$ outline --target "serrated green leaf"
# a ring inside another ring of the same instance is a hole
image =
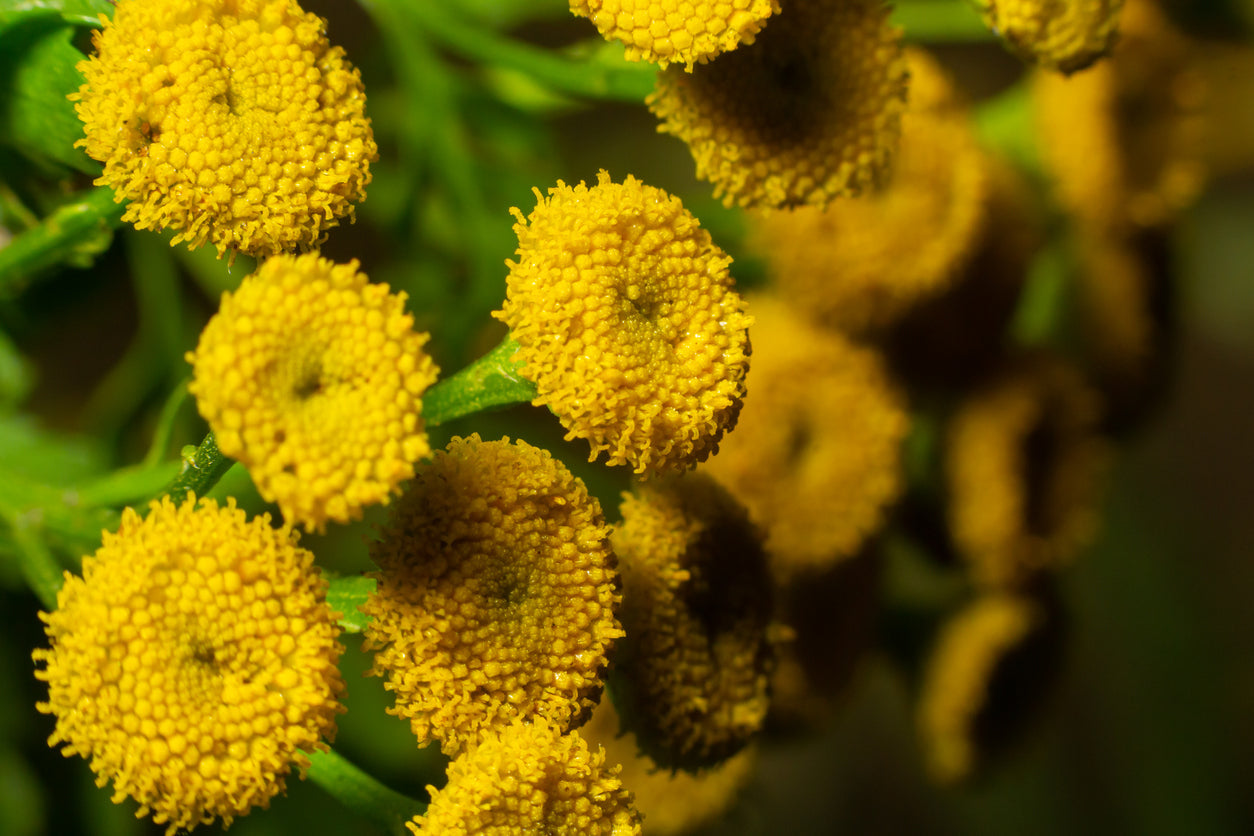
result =
[[[331,580],[326,600],[333,611],[342,614],[338,624],[348,633],[361,633],[370,621],[369,617],[362,613],[359,608],[376,589],[376,579],[360,576],[344,576]]]

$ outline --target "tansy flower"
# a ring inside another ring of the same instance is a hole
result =
[[[759,536],[741,506],[708,476],[693,474],[644,483],[622,498],[622,524],[614,529],[612,542],[621,562],[624,588],[623,624],[627,634],[620,661],[616,662],[615,694],[628,726],[636,733],[643,749],[663,767],[694,769],[717,763],[741,750],[761,727],[768,707],[767,690],[777,630],[772,625],[773,595]]]
[[[902,122],[901,144],[891,174],[883,186],[854,199],[835,202],[824,210],[805,206],[792,210],[764,210],[751,216],[751,244],[766,257],[769,273],[775,285],[797,308],[826,323],[855,334],[884,329],[917,303],[939,293],[959,275],[976,250],[984,230],[989,188],[987,156],[976,143],[965,108],[948,103],[957,98],[950,82],[936,62],[919,50],[910,50],[911,100]]]
[[[127,508],[117,533],[105,532],[102,548],[82,561],[82,578],[67,575],[55,612],[43,615],[51,647],[33,652],[44,667],[35,674],[49,685],[49,698],[38,709],[57,717],[50,743],[88,759],[100,786],[113,781],[115,803],[128,796],[139,802],[138,814],[168,825],[166,834],[222,819],[224,826],[283,791],[291,766],[308,767],[306,752],[327,748],[322,738],[333,739],[343,685],[336,663],[341,652],[335,615],[324,601],[327,586],[291,528],[272,529],[267,516],[249,521],[243,510],[192,497],[177,508],[168,498],[153,503],[147,518]]]
[[[983,586],[1006,587],[1020,585],[1042,569],[1055,567],[1074,556],[1095,534],[1105,446],[1096,434],[1101,417],[1099,400],[1074,371],[1060,362],[1034,357],[1017,364],[969,395],[949,421],[945,451],[949,525],[955,545],[969,564],[975,581]]]
[[[1193,63],[1195,47],[1175,29],[1151,0],[1132,0],[1125,10],[1120,38],[1110,60],[1068,79],[1051,73],[1036,73],[1032,87],[1036,114],[1038,145],[1056,184],[1057,200],[1082,224],[1108,233],[1126,234],[1128,227],[1164,226],[1198,195],[1204,180],[1206,79]]]
[[[909,426],[902,397],[889,378],[879,355],[872,349],[857,346],[839,334],[816,329],[779,300],[757,296],[750,302],[755,313],[753,390],[740,417],[740,429],[723,441],[720,451],[703,468],[726,486],[767,532],[767,547],[775,571],[782,576],[814,571],[855,554],[867,538],[881,526],[887,508],[900,493],[903,481],[900,448]]]
[[[636,807],[646,823],[646,832],[651,836],[681,836],[712,826],[727,812],[752,776],[757,763],[757,749],[752,745],[721,763],[695,773],[662,769],[647,755],[638,752],[634,734],[620,732],[619,717],[610,700],[603,699],[579,734],[593,745],[599,744],[605,749],[607,762],[620,764],[622,783],[632,791]]]
[[[752,319],[744,314],[727,269],[730,261],[677,198],[630,177],[616,185],[603,170],[595,187],[559,185],[542,198],[527,220],[516,207],[517,261],[509,262],[508,290],[503,309],[493,315],[507,323],[520,348],[514,357],[524,363],[520,372],[538,386],[536,405],[548,405],[567,430],[567,439],[583,438],[591,442],[591,460],[604,451],[610,464],[630,464],[637,473],[684,470],[705,459],[734,425],[744,391],[749,349],[747,329]]]
[[[328,520],[343,523],[360,517],[363,506],[386,502],[413,473],[413,463],[430,452],[421,413],[421,394],[436,379],[437,368],[423,350],[428,335],[412,330],[412,316],[404,312],[405,293],[392,294],[386,285],[369,283],[355,261],[342,266],[309,254],[271,257],[233,293],[224,294],[220,310],[205,327],[196,350],[186,355],[195,373],[188,389],[196,396],[200,412],[215,433],[220,451],[246,465],[262,497],[277,502],[287,520],[321,531]]]
[[[599,696],[610,645],[623,634],[614,612],[619,600],[614,562],[599,504],[567,469],[547,452],[518,441],[483,442],[476,436],[456,438],[417,473],[370,553],[379,570],[377,592],[362,609],[373,618],[366,631],[366,648],[376,650],[372,673],[389,677],[385,686],[396,694],[396,706],[389,712],[408,719],[420,742],[438,739],[447,754],[463,750],[489,729],[503,727],[516,717],[545,718],[559,731],[581,723]]]
[[[539,833],[587,836],[640,836],[640,816],[633,804],[632,795],[619,778],[620,768],[608,765],[604,749],[592,750],[578,733],[563,734],[560,726],[538,717],[531,721],[517,719],[497,730],[486,731],[478,744],[452,761],[448,767],[446,784],[442,789],[428,788],[432,798],[426,814],[406,824],[416,836],[528,836]]]
[[[714,194],[730,206],[763,207],[824,206],[836,197],[855,195],[882,180],[897,143],[907,75],[898,31],[888,23],[888,7],[879,0],[811,0],[787,4],[752,44],[687,73],[673,68],[659,75],[656,90],[645,101],[661,121],[659,131],[675,135],[688,145],[695,159],[697,176],[714,184]]]
[[[671,62],[684,64],[689,71],[695,63],[703,63],[742,44],[750,44],[771,15],[780,12],[779,0],[664,0],[570,0],[571,13],[590,19],[605,38],[625,43],[627,60],[653,62],[664,68]]]
[[[193,248],[212,240],[220,255],[228,250],[260,256],[317,246],[342,216],[353,217],[353,204],[363,199],[377,152],[369,121],[364,115],[365,95],[358,72],[345,60],[342,48],[329,46],[323,19],[304,11],[292,0],[118,0],[114,17],[94,34],[95,55],[77,65],[86,80],[74,98],[87,135],[78,144],[106,166],[98,182],[130,202],[123,217],[141,229],[176,229],[172,243],[186,242]]]
[[[1117,37],[1119,15],[1125,0],[998,0],[975,0],[988,26],[1002,37],[1007,44],[1025,59],[1048,69],[1069,74],[1086,68],[1109,52]]]
[[[924,670],[917,715],[919,733],[927,768],[937,782],[952,783],[967,779],[990,755],[1011,742],[1046,694],[1059,661],[1060,637],[1056,614],[1046,601],[1022,595],[992,593],[979,598],[945,623]]]

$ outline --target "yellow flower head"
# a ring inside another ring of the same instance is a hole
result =
[[[606,765],[606,753],[599,746],[594,752],[578,733],[563,734],[561,727],[538,717],[531,721],[518,719],[500,729],[485,732],[480,743],[453,760],[448,767],[447,783],[441,790],[430,786],[431,802],[426,813],[406,825],[417,836],[527,836],[540,833],[565,834],[584,836],[640,836],[640,818],[630,793],[619,778],[620,768]]]
[[[377,152],[369,121],[364,115],[365,95],[358,72],[345,60],[342,48],[329,46],[323,19],[302,10],[294,0],[119,0],[114,17],[93,35],[96,54],[78,65],[86,80],[74,98],[86,135],[78,144],[106,166],[98,182],[130,202],[123,217],[141,229],[177,229],[172,243],[187,241],[192,248],[211,240],[220,254],[229,250],[260,256],[317,246],[342,215],[353,216],[353,204],[363,199]]]
[[[728,488],[767,532],[767,546],[775,571],[782,576],[818,570],[855,553],[882,524],[887,507],[899,496],[903,483],[900,448],[909,426],[903,400],[888,376],[878,352],[858,346],[836,333],[818,330],[778,300],[760,296],[750,301],[755,314],[753,390],[741,415],[739,430],[728,437],[704,468]]]
[[[215,433],[220,451],[246,465],[262,497],[278,503],[286,519],[320,531],[328,520],[343,523],[360,517],[363,506],[386,502],[413,473],[413,463],[430,452],[421,413],[421,394],[436,379],[437,369],[423,349],[428,335],[412,331],[412,316],[404,312],[405,293],[392,294],[386,285],[369,283],[355,261],[342,266],[311,255],[271,257],[233,293],[224,294],[220,310],[204,328],[197,349],[186,356],[195,369],[191,389],[201,413]]]
[[[166,497],[145,518],[128,508],[116,533],[105,532],[102,548],[83,561],[81,578],[68,575],[55,612],[43,615],[51,647],[33,652],[44,667],[35,674],[49,685],[49,699],[37,708],[57,717],[50,743],[88,759],[101,787],[112,779],[115,803],[128,796],[140,803],[138,814],[168,825],[167,834],[219,819],[226,824],[283,791],[291,766],[308,767],[306,752],[325,748],[334,733],[343,685],[337,665],[341,651],[335,615],[324,602],[326,586],[291,528],[271,529],[268,515],[249,521],[242,510],[191,497],[178,508]]]
[[[570,0],[571,13],[590,19],[605,38],[625,43],[627,60],[653,62],[664,68],[671,62],[685,64],[690,71],[695,63],[703,63],[742,44],[751,44],[770,16],[780,11],[779,0],[661,0]]]
[[[620,732],[619,718],[611,701],[606,698],[597,706],[588,724],[579,732],[592,745],[604,746],[607,762],[621,764],[621,779],[634,795],[636,807],[646,822],[648,836],[682,836],[714,825],[731,807],[752,776],[757,764],[757,748],[750,746],[725,761],[695,773],[662,769],[648,755],[638,752],[634,734]]]
[[[939,66],[919,50],[910,52],[912,102],[902,121],[901,145],[889,180],[881,187],[852,200],[839,201],[824,209],[803,206],[794,210],[765,210],[752,216],[752,244],[766,256],[770,275],[782,293],[799,308],[828,324],[856,334],[884,329],[918,303],[941,292],[952,283],[974,254],[984,229],[989,190],[986,155],[977,144],[964,108],[928,106],[925,97],[939,97],[948,80]],[[917,84],[924,96],[913,96]]]
[[[623,497],[622,524],[613,531],[612,542],[621,562],[624,587],[623,623],[627,633],[614,694],[623,700],[618,705],[645,750],[662,766],[693,769],[714,764],[741,750],[761,727],[768,707],[768,681],[774,659],[773,594],[760,538],[740,504],[702,473],[644,483]]]
[[[1175,29],[1151,0],[1135,0],[1126,7],[1120,38],[1110,60],[1071,78],[1042,72],[1035,75],[1032,88],[1041,154],[1056,184],[1057,199],[1081,224],[1124,235],[1129,227],[1164,226],[1198,195],[1205,180],[1206,128],[1204,109],[1208,83],[1194,60],[1197,48]]]
[[[671,69],[659,75],[657,87],[646,102],[661,121],[659,130],[684,140],[695,158],[697,176],[714,184],[714,194],[730,206],[763,207],[824,206],[836,197],[855,195],[880,181],[888,167],[899,136],[900,116],[905,103],[907,71],[897,30],[888,23],[888,7],[880,0],[813,0],[791,3],[771,21],[754,43],[688,73]]]
[[[987,25],[1023,58],[1044,68],[1068,74],[1087,68],[1110,51],[1117,38],[1119,15],[1125,0],[990,0],[976,0]]]
[[[1105,446],[1097,435],[1101,408],[1097,397],[1070,367],[1040,357],[1018,364],[972,393],[949,421],[945,453],[949,521],[952,537],[978,584],[998,588],[1019,586],[1043,569],[1052,568],[1073,557],[1095,534]]]
[[[599,504],[567,469],[547,452],[520,441],[483,442],[476,436],[456,438],[417,473],[370,553],[378,568],[378,589],[362,610],[373,618],[366,631],[367,649],[376,649],[373,674],[389,676],[386,687],[396,693],[396,706],[389,712],[407,718],[421,743],[438,738],[447,754],[461,751],[489,729],[504,726],[517,717],[544,717],[561,730],[581,723],[599,696],[609,648],[623,634],[615,615],[619,597],[614,561]]]
[[[937,782],[953,783],[968,779],[997,745],[1007,743],[1046,693],[1050,679],[1056,669],[1059,646],[1056,616],[1044,602],[1019,595],[995,593],[982,596],[951,618],[941,631],[925,668],[916,719],[927,768]]]
[[[730,261],[677,198],[628,176],[623,184],[614,184],[603,170],[595,187],[558,185],[545,200],[537,190],[538,205],[526,220],[515,207],[518,261],[511,262],[505,306],[493,315],[507,323],[520,347],[515,356],[524,363],[520,372],[538,386],[536,405],[546,405],[560,418],[569,438],[587,438],[592,448],[590,460],[605,451],[610,465],[629,464],[639,473],[683,470],[707,458],[734,423],[743,396],[748,363],[748,318],[727,271]]]

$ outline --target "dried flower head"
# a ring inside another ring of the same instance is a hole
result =
[[[1118,35],[1119,15],[1125,0],[975,0],[989,28],[1000,35],[1013,50],[1025,59],[1047,69],[1067,74],[1085,69],[1109,53]]]
[[[910,425],[902,397],[890,379],[879,354],[871,348],[856,346],[838,333],[816,329],[780,300],[757,296],[749,302],[755,312],[753,392],[742,412],[739,430],[728,437],[703,469],[724,484],[767,532],[767,547],[775,572],[782,576],[817,570],[855,554],[869,536],[881,527],[887,507],[898,497],[903,485],[901,446]]]
[[[762,207],[825,206],[834,198],[858,194],[880,181],[888,168],[899,136],[900,116],[905,103],[907,71],[897,30],[888,23],[888,7],[880,0],[815,0],[787,5],[752,44],[687,73],[672,68],[659,75],[656,89],[646,102],[661,121],[659,131],[675,135],[688,145],[695,159],[697,176],[714,184],[714,194],[730,206]]]
[[[447,754],[460,751],[489,729],[504,726],[517,717],[544,717],[560,730],[580,724],[599,696],[609,648],[623,634],[615,615],[619,597],[614,561],[599,504],[576,478],[548,452],[519,441],[483,442],[476,436],[456,438],[417,473],[370,552],[379,571],[377,591],[362,609],[373,618],[366,631],[366,648],[376,650],[372,673],[389,677],[385,686],[396,694],[396,706],[389,712],[407,718],[421,743],[437,738]]]
[[[970,261],[982,237],[989,202],[988,161],[975,139],[965,108],[928,106],[927,97],[943,97],[940,88],[950,85],[939,65],[916,49],[909,51],[912,99],[902,122],[902,141],[890,176],[885,184],[855,199],[838,201],[824,210],[805,206],[792,210],[764,210],[752,215],[752,245],[766,256],[770,276],[783,294],[797,307],[825,323],[853,333],[877,332],[892,324],[915,305],[944,291]],[[914,97],[915,84],[923,88],[924,96]]]
[[[538,717],[531,721],[518,719],[500,729],[485,732],[481,742],[449,763],[447,784],[440,790],[430,786],[431,802],[426,813],[406,825],[417,836],[528,836],[540,833],[567,834],[585,836],[640,836],[640,816],[633,804],[632,794],[622,785],[619,767],[606,765],[605,751],[599,747],[594,752],[578,733],[563,734],[560,726]]]
[[[654,62],[664,69],[669,63],[684,64],[689,71],[695,63],[703,63],[742,44],[751,44],[770,16],[780,11],[779,0],[662,0],[570,0],[571,13],[590,19],[605,38],[624,43],[626,60]]]
[[[622,523],[611,536],[621,562],[624,588],[623,624],[627,634],[620,659],[616,663],[615,696],[623,698],[617,705],[645,751],[663,767],[696,769],[719,762],[741,750],[761,727],[768,707],[768,681],[774,658],[773,594],[759,534],[738,502],[709,477],[696,473],[643,483],[622,498]]]
[[[438,371],[423,349],[428,335],[414,332],[412,316],[404,312],[405,293],[391,294],[387,285],[369,283],[355,261],[343,266],[311,254],[271,257],[233,293],[224,294],[220,310],[205,327],[196,350],[186,355],[195,372],[190,388],[223,453],[245,464],[263,498],[278,503],[286,519],[320,531],[328,521],[344,523],[360,517],[364,506],[386,502],[413,473],[414,462],[430,453],[421,413],[421,395],[435,379]]]
[[[526,220],[515,207],[518,261],[511,261],[506,302],[495,316],[506,322],[520,347],[515,356],[524,363],[520,372],[538,386],[536,405],[548,405],[567,430],[567,439],[586,438],[592,446],[591,460],[604,451],[610,464],[630,464],[637,473],[683,470],[707,458],[736,420],[748,367],[748,318],[727,271],[730,261],[677,198],[630,177],[616,185],[603,170],[595,187],[558,185],[544,199],[537,190],[538,205]]]
[[[1021,585],[1042,570],[1055,567],[1073,557],[1095,535],[1106,449],[1098,435],[1101,407],[1098,398],[1071,367],[1045,358],[1028,358],[971,393],[950,420],[945,452],[949,526],[956,546],[970,566],[974,580],[983,586],[1010,587]]]
[[[141,229],[176,229],[172,243],[187,242],[193,249],[211,240],[220,255],[228,250],[260,256],[317,246],[342,216],[353,217],[353,204],[362,200],[377,152],[369,121],[364,115],[365,95],[358,72],[345,59],[342,48],[329,46],[322,18],[304,11],[292,0],[119,0],[114,17],[94,34],[95,55],[78,65],[86,80],[74,98],[86,135],[78,144],[106,166],[98,182],[130,202],[123,217]]]
[[[291,766],[308,767],[306,752],[327,748],[322,738],[333,739],[343,686],[337,664],[341,652],[335,615],[325,603],[326,584],[289,526],[273,530],[266,515],[249,521],[243,510],[190,497],[178,508],[168,498],[153,503],[146,519],[128,508],[116,533],[105,532],[102,548],[83,561],[81,578],[67,575],[55,612],[43,615],[51,647],[33,652],[44,667],[35,674],[49,685],[49,699],[37,708],[56,717],[56,729],[48,742],[88,759],[100,785],[113,781],[115,803],[128,796],[140,803],[138,814],[168,825],[167,834],[219,819],[226,825],[283,791]]]

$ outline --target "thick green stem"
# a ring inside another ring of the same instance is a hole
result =
[[[199,498],[206,495],[235,462],[221,453],[218,449],[214,435],[211,431],[192,453],[185,452],[183,458],[183,469],[167,486],[161,493],[169,496],[174,505],[180,505],[190,492],[194,492]]]
[[[892,21],[904,29],[905,38],[910,42],[935,44],[948,43],[969,43],[995,41],[998,36],[989,29],[969,0],[902,0],[893,5]]]
[[[126,205],[114,201],[114,192],[106,187],[96,187],[81,200],[62,206],[36,226],[15,237],[10,243],[0,249],[0,298],[14,296],[22,290],[36,271],[62,262],[75,254],[77,245],[99,233],[119,226]]]
[[[311,763],[306,775],[349,809],[382,824],[395,833],[408,834],[405,823],[426,812],[427,804],[392,790],[333,750],[316,752],[310,756]]]
[[[536,397],[535,385],[522,376],[511,358],[519,346],[508,336],[501,344],[452,376],[437,383],[423,396],[423,416],[427,425],[435,426],[460,417],[489,409],[529,402]]]

